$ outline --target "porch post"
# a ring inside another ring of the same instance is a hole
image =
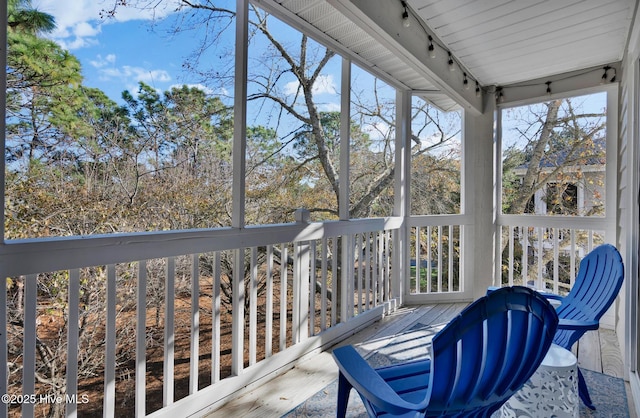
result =
[[[487,287],[493,284],[494,258],[496,239],[495,221],[496,217],[494,196],[500,192],[494,190],[496,171],[494,161],[495,150],[494,125],[495,101],[493,95],[484,95],[484,113],[480,115],[465,110],[463,114],[463,176],[462,211],[467,217],[467,224],[463,238],[464,258],[461,275],[464,279],[464,287],[475,300],[485,294]]]
[[[340,150],[339,196],[338,207],[340,220],[350,220],[350,189],[349,185],[350,161],[350,113],[351,63],[350,59],[342,58],[341,81]],[[353,268],[348,267],[353,260],[353,256],[350,251],[353,247],[351,236],[347,235],[342,235],[339,240],[341,267],[337,289],[337,309],[340,314],[340,322],[346,322],[353,314],[353,303],[348,301],[349,284],[353,279]]]
[[[396,128],[395,151],[394,208],[393,215],[406,219],[410,214],[410,167],[411,149],[410,145],[411,127],[411,100],[412,96],[410,91],[397,90],[396,97]],[[404,303],[405,285],[407,274],[406,267],[409,263],[409,247],[408,240],[410,235],[405,224],[393,233],[393,248],[392,294],[397,300],[397,305],[400,306]]]
[[[341,72],[341,96],[340,129],[340,162],[339,185],[339,195],[338,208],[340,220],[348,220],[350,217],[350,207],[349,202],[350,190],[349,183],[350,161],[350,106],[351,102],[350,98],[351,78],[351,61],[343,57]]]
[[[232,226],[236,228],[245,228],[245,183],[246,133],[247,82],[248,38],[248,0],[236,0],[235,65],[234,116],[234,132],[232,156],[233,160],[232,209]],[[245,249],[235,249],[233,263],[232,306],[232,362],[231,371],[233,375],[241,374],[243,367],[244,327],[244,261]]]

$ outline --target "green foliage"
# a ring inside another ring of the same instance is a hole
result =
[[[7,0],[7,24],[11,32],[25,32],[35,35],[39,33],[51,32],[56,27],[55,20],[52,16],[32,8],[31,0]]]
[[[502,189],[503,193],[502,200],[502,209],[503,213],[509,213],[509,208],[513,205],[514,201],[520,198],[518,192],[520,189],[520,179],[515,172],[515,169],[523,165],[526,159],[526,155],[522,150],[512,147],[504,151],[505,157],[503,161],[503,166]]]

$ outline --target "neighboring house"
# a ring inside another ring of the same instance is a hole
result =
[[[548,176],[559,167],[562,167],[560,175],[554,175],[550,181],[536,191],[525,209],[525,213],[541,215],[603,216],[604,205],[605,157],[605,138],[596,138],[590,144],[571,151],[565,150],[544,156],[540,163],[540,177]],[[522,181],[528,169],[527,164],[523,164],[514,170],[517,177]],[[569,157],[573,161],[568,161]]]
[[[545,155],[540,163],[539,178],[550,177],[550,180],[537,190],[525,209],[525,213],[538,215],[587,216],[604,216],[605,181],[606,159],[604,138],[598,138],[572,150],[565,149]],[[570,278],[569,273],[570,269],[569,261],[572,249],[572,240],[567,230],[560,228],[529,228],[520,235],[520,243],[526,252],[529,267],[533,272],[537,271],[537,253],[542,250],[544,258],[551,255],[556,246],[559,254],[559,265],[555,266],[553,261],[544,261],[544,276],[551,280],[554,276],[554,270],[558,269],[561,283],[569,284]],[[524,164],[514,169],[517,178],[522,182],[529,166]],[[579,260],[586,254],[583,246],[573,246]],[[574,239],[586,238],[574,235]],[[560,167],[559,173],[551,174]],[[538,241],[542,235],[542,242]]]

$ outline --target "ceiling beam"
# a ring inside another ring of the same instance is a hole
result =
[[[463,107],[476,115],[483,114],[482,94],[476,96],[475,87],[475,81],[470,73],[453,57],[455,61],[455,71],[451,71],[448,62],[448,56],[439,48],[435,58],[430,58],[428,50],[429,40],[427,36],[431,35],[435,43],[442,45],[435,35],[427,28],[425,23],[417,20],[417,14],[409,11],[409,27],[404,27],[402,16],[404,9],[402,2],[398,0],[373,1],[367,0],[326,0],[333,6],[395,54],[400,59],[425,77],[431,80],[442,92],[452,98]],[[463,78],[463,73],[467,74],[471,85],[469,89],[464,89]]]
[[[605,65],[593,67],[571,72],[533,80],[521,83],[517,83],[494,87],[501,90],[502,97],[496,97],[499,105],[507,107],[518,106],[536,101],[549,100],[555,98],[579,95],[603,90],[603,86],[618,83],[622,76],[622,68],[621,61]],[[605,70],[607,66],[606,77],[604,80]],[[615,77],[614,82],[610,81]]]

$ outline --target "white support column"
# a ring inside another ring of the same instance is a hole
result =
[[[342,62],[341,81],[341,104],[340,127],[340,155],[339,192],[339,199],[338,204],[339,216],[341,220],[348,220],[350,217],[349,199],[350,191],[349,183],[350,163],[350,116],[351,110],[350,103],[351,61],[347,59],[343,58]]]
[[[341,220],[350,220],[350,189],[349,185],[350,169],[350,112],[351,61],[343,58],[342,62],[341,81],[341,98],[340,145],[339,202],[339,216]],[[339,297],[340,322],[345,322],[353,315],[349,308],[352,304],[347,297],[349,289],[349,281],[353,279],[353,268],[347,268],[352,259],[349,249],[352,245],[350,236],[344,235],[340,237],[341,252],[340,257],[342,268],[338,287],[339,291],[338,299]]]
[[[410,143],[411,139],[411,92],[397,90],[396,97],[396,129],[395,148],[394,211],[393,215],[405,218],[411,215],[410,201],[411,153]],[[409,277],[407,267],[410,262],[408,239],[410,235],[405,222],[403,226],[393,234],[393,256],[392,291],[393,296],[399,299],[399,305],[403,304],[405,290],[408,286]]]
[[[232,193],[233,199],[232,226],[238,228],[245,228],[245,189],[246,129],[248,38],[248,0],[236,0],[236,24],[235,57],[234,122],[234,131],[232,156],[233,160],[233,176]],[[243,275],[244,255],[244,249],[236,249],[234,253],[232,296],[233,313],[232,322],[232,375],[238,375],[243,371],[244,323],[244,279]]]
[[[396,127],[395,150],[395,166],[394,193],[395,197],[394,204],[394,216],[410,216],[410,169],[411,149],[410,145],[411,137],[411,93],[408,91],[402,91],[398,90],[396,94]]]
[[[501,229],[497,222],[501,214],[502,198],[501,190],[502,184],[501,174],[502,172],[502,159],[500,153],[502,141],[502,109],[496,107],[495,100],[492,98],[490,107],[485,110],[488,112],[492,112],[495,123],[495,128],[492,136],[493,140],[492,148],[493,150],[493,173],[492,177],[493,181],[492,192],[493,205],[492,214],[492,229],[493,245],[494,251],[492,255],[493,265],[493,269],[491,285],[499,285],[500,283],[497,278],[501,275],[500,261],[501,257],[500,249],[501,245]],[[523,261],[523,277],[527,277],[526,271],[528,264],[525,260],[528,252],[525,248],[522,253]],[[467,195],[471,198],[475,197],[475,190],[471,189],[467,192],[463,192],[463,196]],[[470,206],[465,213],[475,216],[475,212],[471,213],[472,209]],[[475,262],[475,257],[469,257],[469,265]],[[469,241],[472,249],[475,243],[474,239]],[[469,133],[468,142],[471,142],[471,130]],[[469,143],[469,154],[473,146]],[[463,133],[466,131],[467,126],[465,123]],[[475,162],[469,159],[468,163],[472,164]],[[469,117],[465,114],[465,120]],[[526,246],[529,240],[525,240]],[[534,203],[537,199],[534,196]],[[474,129],[470,125],[469,129]],[[473,183],[469,183],[470,188]]]
[[[499,263],[495,250],[497,241],[496,219],[497,213],[493,210],[499,210],[500,189],[494,191],[494,186],[499,183],[497,176],[500,176],[500,156],[495,154],[496,139],[494,135],[495,102],[492,95],[486,95],[484,105],[485,113],[479,116],[465,110],[463,120],[463,165],[462,211],[468,218],[469,225],[464,227],[463,242],[464,260],[461,275],[464,279],[465,292],[474,299],[484,295],[487,287],[493,284],[493,276],[499,269],[494,269],[494,262]]]
[[[232,158],[233,169],[232,198],[232,226],[242,229],[245,225],[245,184],[246,136],[247,90],[248,33],[248,0],[236,0],[236,26],[234,90],[234,124]]]

